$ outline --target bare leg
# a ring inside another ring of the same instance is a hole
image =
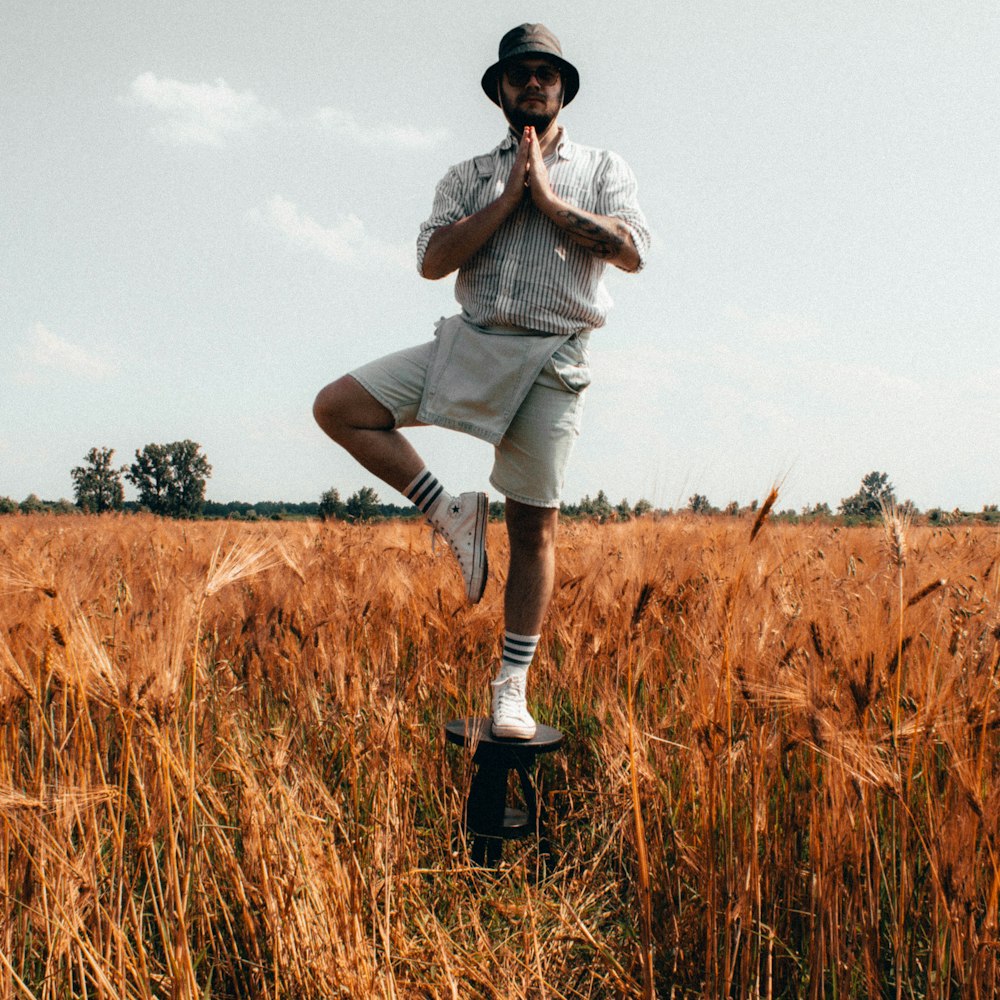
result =
[[[506,503],[506,521],[510,547],[510,563],[505,595],[505,628],[519,635],[539,635],[552,594],[555,574],[555,545],[559,510],[552,508],[539,508],[508,499]]]
[[[395,429],[392,414],[351,376],[343,376],[320,391],[314,403],[313,412],[315,419],[324,432],[351,454],[364,468],[401,493],[420,472],[425,464],[407,439]]]

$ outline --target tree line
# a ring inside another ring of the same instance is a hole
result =
[[[278,519],[289,516],[331,518],[354,521],[371,520],[378,517],[415,516],[415,508],[382,503],[373,489],[365,486],[342,502],[336,488],[325,492],[318,502],[297,504],[271,501],[253,503],[208,501],[204,493],[213,469],[198,443],[188,439],[165,444],[151,443],[136,451],[134,462],[120,466],[114,463],[114,448],[92,448],[84,458],[84,464],[71,469],[76,509],[91,513],[137,510],[173,518],[218,517],[249,520]],[[45,509],[46,505],[33,496],[18,506],[7,498],[0,498],[0,514],[16,509],[30,512]],[[124,497],[125,481],[135,487],[139,499],[127,504]],[[64,500],[53,506],[58,511],[74,508]]]
[[[826,502],[804,506],[800,512],[791,509],[773,511],[771,520],[796,522],[839,517],[846,525],[879,521],[888,512],[894,511],[911,519],[921,513],[911,500],[898,501],[894,487],[885,472],[873,471],[864,476],[857,492],[843,499],[834,511]],[[935,506],[923,513],[930,524],[953,522],[972,517],[992,523],[1000,522],[1000,509],[997,504],[986,504],[981,512],[975,515],[956,509],[949,512]],[[757,500],[743,508],[733,500],[723,508],[715,507],[703,494],[695,494],[688,499],[687,511],[698,515],[721,514],[731,516],[757,513]]]
[[[318,518],[354,522],[417,517],[416,507],[383,502],[372,487],[364,486],[343,500],[336,486],[324,491],[318,500],[297,503],[281,501],[208,501],[205,495],[212,468],[198,443],[188,439],[165,444],[151,443],[135,452],[134,462],[119,466],[114,463],[114,448],[94,447],[86,454],[83,464],[71,470],[75,500],[42,501],[34,493],[20,503],[0,495],[0,513],[144,511],[172,518],[223,518],[242,520]],[[799,512],[792,509],[772,511],[771,520],[792,521],[840,518],[846,524],[874,522],[890,509],[911,517],[920,513],[911,501],[897,502],[895,490],[886,472],[872,471],[863,477],[858,491],[840,502],[835,511],[826,503],[807,505]],[[588,494],[576,503],[562,503],[561,516],[605,522],[679,513],[672,509],[659,509],[643,497],[633,505],[625,498],[614,505],[602,489],[592,499]],[[754,516],[759,508],[756,500],[743,507],[734,500],[719,508],[704,495],[696,493],[691,496],[683,512],[696,515]],[[924,513],[929,523],[944,523],[973,516],[965,512],[933,508]],[[976,518],[1000,523],[998,504],[987,504]],[[489,512],[492,520],[503,519],[504,503],[492,501]],[[132,484],[138,495],[137,501],[124,501],[124,482]]]
[[[212,468],[197,442],[188,439],[166,444],[151,443],[136,451],[134,462],[119,467],[114,464],[114,448],[92,448],[85,457],[84,464],[71,470],[76,504],[83,511],[93,513],[122,510],[125,506],[123,479],[132,484],[138,493],[137,505],[144,510],[164,516],[179,518],[200,516],[204,506],[207,481],[212,472]]]

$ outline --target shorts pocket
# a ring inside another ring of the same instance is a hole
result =
[[[563,388],[570,392],[579,394],[591,384],[592,376],[588,350],[579,336],[574,336],[558,349],[552,356],[547,366],[548,370],[553,374]]]

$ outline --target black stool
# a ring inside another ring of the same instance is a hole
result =
[[[545,829],[544,803],[538,801],[531,776],[536,756],[557,750],[565,740],[563,734],[552,727],[538,724],[535,736],[531,740],[501,739],[492,736],[489,718],[470,718],[449,721],[445,727],[446,739],[458,746],[475,746],[473,760],[477,768],[472,780],[462,824],[463,832],[473,834],[470,845],[472,861],[478,865],[496,866],[500,862],[504,840],[524,838],[538,833],[540,855],[550,858],[551,852]],[[506,806],[508,775],[513,769],[518,774],[526,810]]]

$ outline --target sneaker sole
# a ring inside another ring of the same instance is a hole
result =
[[[480,601],[484,593],[488,576],[488,560],[485,544],[486,528],[488,520],[488,502],[486,493],[478,493],[477,498],[477,505],[474,544],[474,556],[472,572],[467,591],[467,596],[470,602],[474,604]]]
[[[538,727],[529,728],[506,725],[497,726],[495,723],[491,723],[491,731],[493,736],[497,738],[529,740],[533,738]]]

